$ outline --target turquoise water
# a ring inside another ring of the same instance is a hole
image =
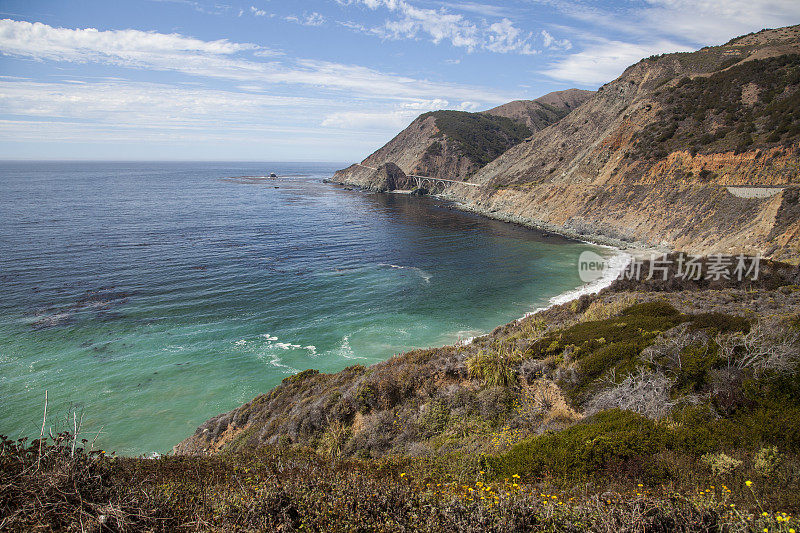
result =
[[[233,408],[272,388],[288,375],[310,367],[332,372],[356,363],[369,364],[411,348],[442,345],[486,331],[547,303],[550,298],[580,285],[576,266],[579,253],[593,247],[453,210],[435,200],[349,191],[320,182],[342,164],[0,163],[0,398],[0,432],[9,436],[39,435],[45,389],[50,399],[48,424],[59,428],[72,407],[83,414],[83,431],[101,447],[129,455],[168,451],[207,418]],[[261,175],[278,172],[278,180],[229,179],[225,177]]]

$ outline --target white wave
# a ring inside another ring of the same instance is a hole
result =
[[[280,356],[276,353],[261,353],[256,356],[261,360],[264,361],[273,366],[282,369],[283,373],[293,374],[299,372],[299,370],[284,364]]]
[[[355,359],[368,360],[368,358],[361,356],[356,356],[349,343],[350,335],[345,335],[342,339],[342,341],[339,347],[334,353],[340,357],[347,359]]]
[[[566,303],[585,295],[595,294],[609,286],[618,278],[627,267],[632,259],[631,255],[621,251],[608,260],[608,266],[604,271],[602,277],[581,286],[575,289],[557,295],[550,299],[548,305],[538,308],[531,312],[526,313],[523,317],[517,319],[518,322],[534,314],[548,309],[554,306]]]
[[[278,342],[273,345],[277,348],[284,349],[284,350],[295,349],[301,348],[301,345],[289,343],[279,342]]]
[[[247,344],[247,342],[245,339],[242,339],[235,341],[234,345],[239,346],[243,346]]]
[[[339,348],[339,355],[345,358],[350,359],[354,358],[354,353],[349,343],[349,336],[345,335],[343,338]]]
[[[185,347],[182,345],[172,345],[164,348],[161,350],[163,351],[171,353],[177,353],[181,352],[185,350]]]
[[[316,346],[312,345],[307,345],[305,346],[289,342],[277,342],[279,337],[267,333],[260,336],[266,340],[267,348],[274,348],[284,350],[303,349],[309,351],[311,355],[317,355]],[[239,342],[235,343],[239,345]]]
[[[379,266],[389,267],[394,269],[411,270],[417,273],[426,283],[430,283],[432,275],[422,269],[418,267],[397,265],[392,264],[380,263]]]
[[[474,339],[485,334],[482,330],[461,330],[456,333],[458,340],[455,345],[467,346],[471,344]]]

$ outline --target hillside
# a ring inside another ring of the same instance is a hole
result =
[[[373,177],[373,168],[378,168],[387,163],[393,163],[406,174],[411,174],[452,179],[466,179],[509,148],[521,142],[533,133],[563,118],[590,96],[593,92],[571,89],[548,94],[535,100],[513,102],[479,113],[452,111],[436,111],[422,114],[387,144],[358,164],[341,170],[334,175],[333,181],[382,190],[383,186],[375,183],[381,178]],[[411,181],[398,183],[398,188],[411,187]]]
[[[640,243],[703,254],[724,253],[757,253],[789,262],[800,261],[800,102],[798,60],[800,52],[800,30],[796,27],[766,30],[691,53],[678,53],[646,58],[628,68],[619,78],[603,86],[573,112],[511,148],[473,174],[469,181],[485,185],[481,188],[452,186],[444,195],[470,209],[490,216],[617,245]],[[760,187],[766,190],[734,188],[743,185]],[[403,156],[396,146],[392,156]]]
[[[800,174],[796,126],[800,29],[792,27],[744,36],[719,47],[642,59],[563,118],[489,162],[470,179],[484,187],[453,186],[447,193],[467,208],[503,218],[577,234],[594,234],[621,242],[640,240],[698,253],[760,253],[796,261],[800,252]],[[671,378],[656,406],[694,394],[714,396],[709,372],[720,370],[723,337],[738,330],[742,335],[778,316],[787,321],[798,312],[797,269],[774,265],[772,273],[753,286],[694,284],[629,286],[620,280],[596,302],[587,300],[538,315],[536,319],[502,328],[470,345],[412,352],[370,368],[352,367],[334,376],[308,371],[287,379],[281,386],[230,413],[212,419],[176,448],[179,453],[195,453],[285,442],[323,445],[330,438],[342,439],[336,449],[347,455],[488,453],[496,442],[565,427],[606,408],[598,408],[599,397],[641,368],[645,350],[680,334],[689,359],[698,342],[704,355],[693,363],[699,373],[683,376],[684,355],[675,369],[648,358],[646,367]],[[540,411],[533,426],[520,419],[519,402],[534,401],[537,394],[544,394],[558,414]],[[771,196],[729,192],[728,185],[782,186]],[[508,368],[507,379],[476,381],[485,358],[486,364]],[[629,317],[590,326],[580,324],[623,315]],[[658,299],[665,308],[635,307]],[[666,414],[634,410],[657,420]],[[586,308],[614,309],[610,314],[589,312]],[[685,334],[685,329],[707,331],[705,336]],[[434,113],[424,115],[423,121],[435,120]],[[716,131],[706,143],[706,130]],[[401,148],[391,142],[384,150]]]

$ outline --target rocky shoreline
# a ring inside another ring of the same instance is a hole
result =
[[[654,255],[661,255],[675,251],[668,246],[633,240],[624,240],[600,233],[585,232],[567,227],[535,220],[531,218],[484,207],[476,204],[465,203],[463,197],[457,195],[439,194],[427,194],[428,197],[447,202],[448,207],[475,214],[491,219],[521,226],[530,229],[557,235],[578,241],[617,249],[638,258],[647,259]],[[398,194],[411,195],[413,190],[395,190],[377,191],[372,188],[353,182],[345,181],[323,180],[324,183],[381,194]]]

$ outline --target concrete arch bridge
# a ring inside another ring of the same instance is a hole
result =
[[[437,178],[433,177],[407,174],[407,178],[413,178],[416,182],[416,187],[426,189],[432,192],[437,190],[442,191],[448,187],[455,184],[460,185],[464,185],[474,187],[480,187],[479,184],[457,180],[442,178]],[[377,170],[376,168],[357,163],[358,166],[372,170]]]

